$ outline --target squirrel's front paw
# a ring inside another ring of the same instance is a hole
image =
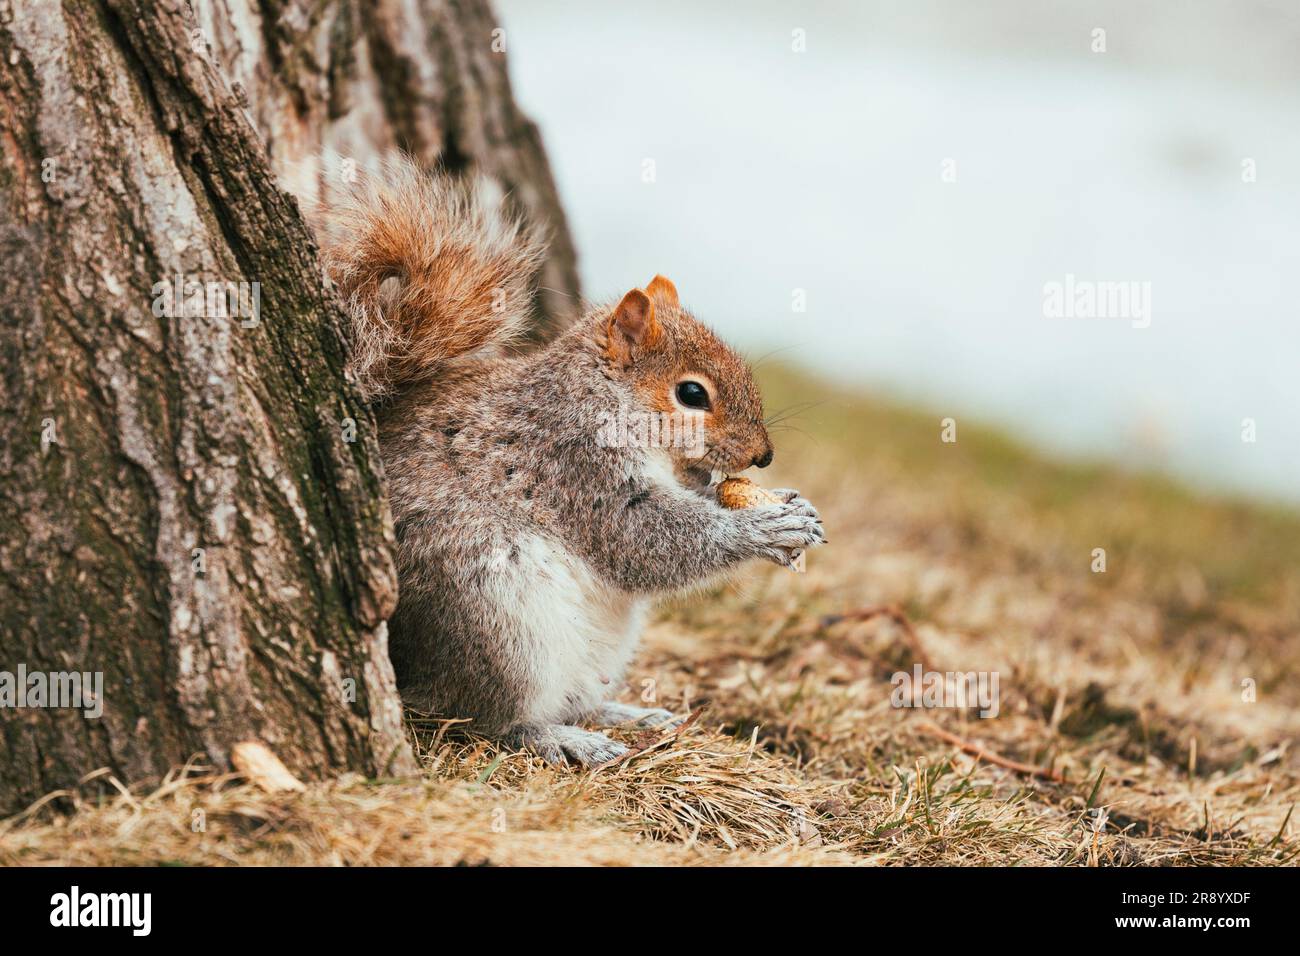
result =
[[[792,552],[802,550],[825,543],[825,533],[818,512],[810,502],[791,488],[773,492],[786,499],[783,504],[762,506],[735,512],[739,520],[753,556],[765,558],[786,566],[790,565]]]
[[[516,738],[519,743],[541,756],[547,763],[562,764],[571,759],[586,767],[596,766],[614,759],[627,753],[627,747],[603,734],[569,725],[551,725],[524,729],[517,733]]]

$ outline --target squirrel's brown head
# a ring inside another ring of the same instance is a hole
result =
[[[658,445],[668,451],[678,475],[697,485],[707,485],[713,472],[735,473],[752,466],[767,467],[774,454],[764,421],[762,401],[747,363],[681,306],[674,283],[659,274],[644,289],[630,290],[605,320],[605,354],[613,374],[630,385],[642,409],[655,415]]]

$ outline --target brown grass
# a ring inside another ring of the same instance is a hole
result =
[[[820,402],[783,441],[769,484],[798,486],[822,507],[831,545],[809,556],[807,574],[751,567],[734,583],[668,609],[651,631],[623,696],[701,715],[679,734],[619,734],[642,749],[631,758],[591,772],[559,768],[466,735],[452,722],[413,722],[412,733],[427,773],[418,780],[343,779],[311,784],[304,793],[268,795],[229,777],[180,770],[160,787],[95,801],[52,802],[0,825],[0,864],[788,864],[1273,865],[1293,863],[1299,851],[1290,812],[1300,793],[1300,758],[1291,744],[1300,729],[1300,518],[1282,509],[1199,498],[1162,480],[1044,461],[995,434],[961,423],[957,446],[941,445],[937,418],[834,394],[778,369],[765,384],[775,407],[794,397]],[[893,708],[889,678],[922,655],[936,670],[999,672],[1000,714],[985,721],[970,711]],[[970,749],[1045,772],[1037,775],[995,765]],[[1107,548],[1107,573],[1089,571],[1093,547]],[[1243,700],[1244,679],[1254,680],[1255,701]],[[897,613],[850,614],[878,604]]]

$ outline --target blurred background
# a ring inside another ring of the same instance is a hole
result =
[[[1198,488],[1291,502],[1300,501],[1300,308],[1293,288],[1300,266],[1300,4],[1270,0],[1171,3],[918,0],[891,2],[610,3],[593,0],[498,0],[516,96],[541,127],[578,248],[584,289],[594,300],[615,297],[663,271],[698,315],[755,358],[803,366],[827,381],[916,406],[938,418],[985,422],[1053,454],[1166,472]],[[1078,280],[1150,282],[1151,322],[1145,329],[1124,318],[1047,318],[1044,284]],[[1256,421],[1257,441],[1241,441],[1246,418]]]

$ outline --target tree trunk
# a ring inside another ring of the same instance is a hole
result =
[[[523,211],[548,225],[555,240],[538,299],[539,327],[565,323],[577,300],[574,259],[538,135],[513,104],[491,14],[484,0],[340,0],[336,2],[127,0],[0,0],[0,362],[0,808],[12,809],[103,768],[124,783],[150,780],[197,754],[223,767],[237,741],[260,738],[300,775],[319,776],[345,767],[377,775],[414,770],[387,652],[385,624],[398,594],[373,420],[345,379],[342,311],[322,280],[312,236],[276,176],[311,196],[327,186],[322,150],[362,165],[396,147],[455,172],[480,171],[497,180]],[[36,700],[41,674],[102,674],[102,694],[76,700]],[[235,296],[193,294],[197,283],[234,283]]]

